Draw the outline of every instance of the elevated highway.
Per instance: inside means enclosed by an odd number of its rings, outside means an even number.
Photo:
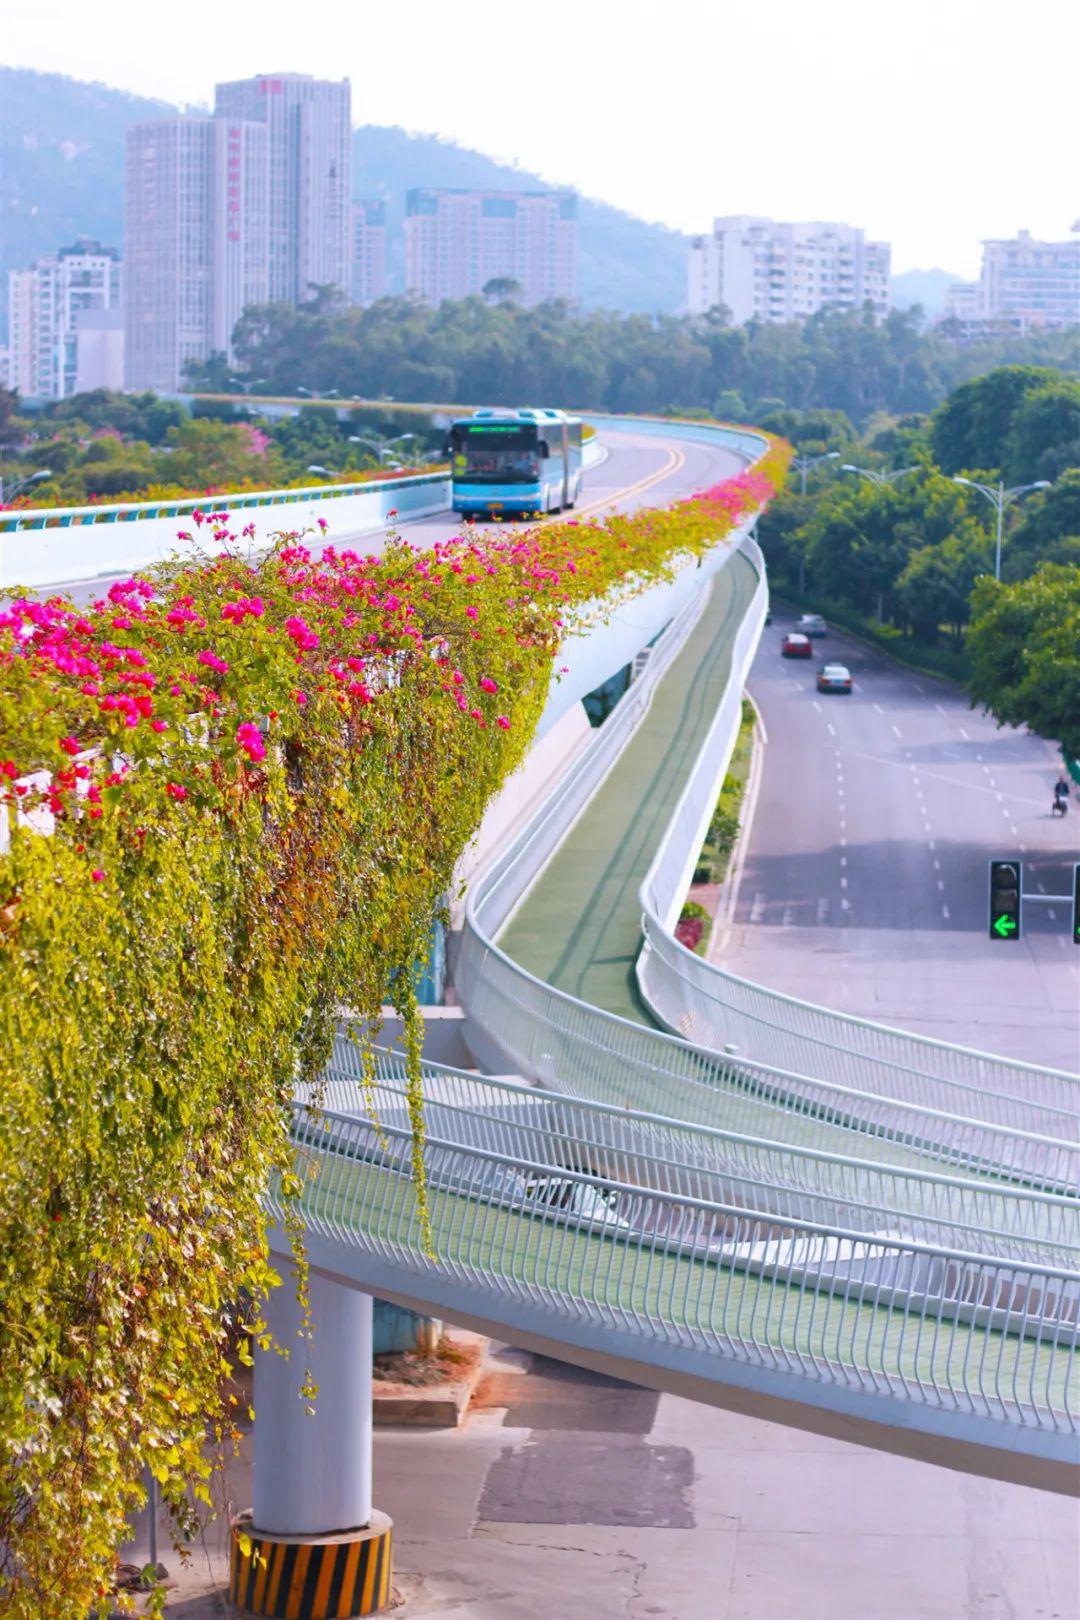
[[[1076,1487],[1078,1081],[1071,1074],[883,1029],[747,982],[682,950],[669,932],[734,740],[742,690],[762,627],[768,595],[757,550],[746,535],[649,597],[637,616],[597,630],[571,657],[594,685],[624,663],[627,623],[650,650],[634,683],[604,726],[565,755],[540,796],[474,882],[457,956],[454,982],[476,1064],[490,1075],[428,1066],[426,1152],[433,1244],[426,1249],[408,1169],[401,1077],[388,1058],[368,1113],[347,1038],[337,1043],[325,1107],[298,1096],[292,1130],[306,1176],[299,1207],[319,1277],[491,1330],[516,1342],[702,1400],[962,1468],[1064,1491]],[[607,457],[589,482],[588,509],[669,501],[726,477],[752,453],[747,437],[687,424],[604,424]],[[309,1434],[261,1401],[255,1511],[259,1513],[260,1455],[337,1454],[332,1416]],[[363,1398],[350,1380],[363,1357],[328,1334],[318,1341],[341,1401]],[[263,1512],[279,1528],[300,1510],[264,1463]],[[409,525],[409,537],[426,544],[455,531],[447,515],[429,514]],[[329,1485],[308,1513],[326,1527],[346,1521]]]

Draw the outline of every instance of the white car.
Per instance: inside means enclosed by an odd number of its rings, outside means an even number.
[[[823,617],[817,614],[804,614],[798,620],[795,626],[796,631],[813,638],[825,637],[829,634],[827,624]]]

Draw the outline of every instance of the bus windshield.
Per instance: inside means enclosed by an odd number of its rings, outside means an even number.
[[[531,426],[519,427],[509,426],[470,428],[459,436],[453,460],[453,475],[456,483],[536,483],[540,476],[540,461],[535,427]]]

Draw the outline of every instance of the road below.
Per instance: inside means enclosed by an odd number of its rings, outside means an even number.
[[[774,988],[852,1014],[1028,1061],[1073,1070],[1080,1066],[1080,949],[1071,943],[1071,910],[1066,904],[1027,903],[1021,942],[995,943],[987,935],[987,862],[992,856],[1023,859],[1025,894],[1066,894],[1072,887],[1072,865],[1080,856],[1080,798],[1064,820],[1050,816],[1051,791],[1061,762],[1052,745],[972,710],[957,687],[909,672],[839,633],[817,644],[813,661],[782,660],[779,643],[794,616],[778,610],[760,645],[748,684],[766,727],[760,785],[730,920],[713,938],[713,958],[729,969]],[[826,659],[847,663],[856,681],[852,696],[818,695],[815,672]]]

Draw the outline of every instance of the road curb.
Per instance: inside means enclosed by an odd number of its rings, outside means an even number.
[[[477,1386],[487,1367],[489,1341],[469,1334],[453,1341],[463,1346],[476,1347],[478,1352],[461,1376],[436,1386],[423,1387],[375,1380],[373,1386],[373,1423],[376,1428],[402,1427],[457,1428],[462,1422]]]

